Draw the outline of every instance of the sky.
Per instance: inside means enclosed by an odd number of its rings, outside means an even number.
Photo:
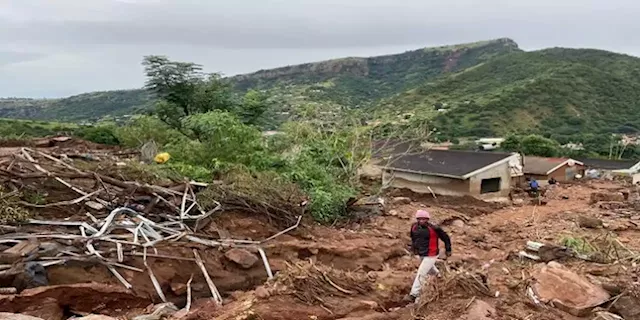
[[[349,56],[371,56],[396,53],[418,48],[470,42],[506,37],[513,38],[525,51],[551,47],[596,48],[640,56],[640,1],[634,0],[307,0],[0,0],[0,97],[55,98],[93,91],[138,88],[144,85],[144,74],[140,63],[144,55],[165,55],[174,60],[194,62],[204,65],[206,71],[232,75],[276,67]]]

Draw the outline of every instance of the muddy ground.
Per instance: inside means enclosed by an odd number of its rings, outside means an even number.
[[[474,199],[424,196],[402,191],[387,193],[384,213],[344,225],[322,226],[305,219],[300,227],[263,245],[275,278],[270,280],[261,262],[243,266],[226,256],[229,250],[177,243],[157,246],[146,259],[168,300],[180,309],[187,303],[186,285],[191,278],[192,301],[189,312],[173,314],[174,319],[261,319],[265,320],[336,319],[593,319],[598,309],[576,316],[550,304],[537,304],[526,294],[537,272],[545,263],[517,256],[529,240],[557,246],[568,239],[586,239],[591,252],[603,255],[601,261],[595,262],[571,257],[557,260],[564,266],[599,287],[607,288],[614,299],[631,292],[630,286],[636,281],[637,268],[634,258],[640,250],[640,217],[634,206],[636,191],[617,182],[592,181],[558,186],[549,192],[547,205],[520,205],[487,203]],[[122,270],[121,274],[133,287],[129,291],[102,265],[87,261],[72,261],[46,268],[50,287],[27,289],[19,294],[0,296],[0,312],[22,313],[46,319],[66,319],[73,316],[96,314],[126,318],[149,313],[153,305],[162,302],[146,271]],[[452,238],[454,256],[438,264],[445,278],[430,278],[431,284],[438,287],[424,294],[429,303],[410,304],[402,300],[409,290],[420,260],[408,253],[409,229],[416,209],[429,209],[434,221],[441,224]],[[227,234],[235,239],[262,240],[278,232],[282,229],[271,225],[265,217],[240,211],[216,212],[211,223],[198,232],[212,237]],[[475,291],[448,281],[448,276],[460,274],[463,270],[486,276],[487,291]],[[208,272],[224,299],[222,306],[213,303],[207,281],[194,261],[192,249],[198,249]],[[81,210],[47,210],[36,211],[36,219],[88,219]],[[593,193],[614,193],[624,189],[632,195],[623,201],[590,201]],[[123,263],[141,269],[146,269],[140,256],[126,256]],[[624,315],[626,307],[612,299],[601,306]],[[586,217],[597,218],[603,225],[587,228],[579,222]],[[23,226],[21,230],[34,233],[65,228]],[[49,186],[50,193],[55,194],[56,186]],[[248,251],[257,258],[258,252]]]

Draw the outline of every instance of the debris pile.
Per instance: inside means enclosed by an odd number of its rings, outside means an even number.
[[[494,296],[489,288],[487,282],[487,275],[480,270],[472,270],[472,268],[461,266],[456,268],[445,265],[445,267],[440,273],[438,277],[432,277],[425,282],[426,284],[423,289],[419,303],[418,309],[422,308],[428,304],[436,301],[443,297],[451,298],[457,295],[461,297],[468,298],[475,296]]]
[[[331,309],[332,305],[327,305],[326,297],[342,297],[366,294],[374,290],[376,280],[375,275],[366,273],[361,271],[357,272],[347,272],[311,262],[298,262],[300,263],[287,264],[287,269],[279,273],[276,283],[273,286],[273,290],[281,294],[290,294],[304,303],[321,305],[327,308]]]
[[[206,207],[199,203],[197,192],[208,184],[193,182],[184,182],[169,186],[162,186],[123,180],[78,168],[65,158],[29,148],[20,148],[17,152],[0,159],[0,182],[11,197],[18,197],[32,191],[44,190],[47,194],[34,203],[26,201],[24,196],[12,203],[12,208],[26,208],[58,219],[41,219],[23,218],[21,228],[6,226],[0,228],[5,232],[0,237],[2,268],[0,275],[0,291],[5,293],[20,292],[26,289],[47,285],[46,267],[74,262],[81,262],[102,265],[128,290],[134,287],[122,274],[122,270],[138,273],[147,273],[160,300],[167,302],[165,294],[153,271],[153,265],[147,263],[147,258],[164,259],[195,262],[203,274],[212,297],[218,304],[222,304],[222,297],[207,271],[198,251],[202,248],[245,248],[259,254],[268,278],[272,278],[273,274],[262,244],[296,228],[300,223],[302,216],[296,217],[290,227],[262,241],[248,240],[197,233],[213,214],[222,210],[222,205],[215,200],[209,199]],[[174,251],[174,248],[193,248],[191,258],[162,253]],[[280,209],[280,217],[290,217],[291,212]],[[187,283],[187,296],[190,297],[190,289]],[[46,201],[55,197],[55,202]],[[243,198],[235,195],[235,200]],[[62,211],[67,216],[59,216]]]

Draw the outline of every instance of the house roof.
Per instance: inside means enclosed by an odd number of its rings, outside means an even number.
[[[588,159],[577,159],[584,163],[586,167],[595,169],[610,170],[618,170],[629,169],[638,163],[638,161],[630,160],[618,160],[596,159]]]
[[[551,173],[564,165],[571,160],[575,161],[578,165],[583,165],[583,163],[579,161],[567,158],[550,158],[530,156],[525,156],[524,163],[524,174],[547,175]]]
[[[466,179],[482,169],[508,161],[516,154],[510,153],[486,152],[460,151],[444,150],[430,150],[417,154],[409,154],[400,156],[385,167],[394,170],[430,175],[449,177],[459,179]]]

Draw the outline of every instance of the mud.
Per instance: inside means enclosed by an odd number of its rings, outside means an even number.
[[[329,320],[346,319],[483,319],[473,312],[489,307],[496,311],[487,319],[581,319],[551,306],[536,305],[526,293],[541,263],[517,257],[528,241],[559,245],[569,240],[584,239],[598,252],[610,258],[605,264],[567,257],[559,262],[571,271],[586,277],[589,281],[610,291],[613,297],[627,291],[627,286],[638,278],[637,258],[640,254],[640,216],[631,201],[616,210],[591,202],[591,194],[619,192],[625,188],[617,182],[601,181],[561,185],[553,189],[545,206],[488,203],[472,198],[433,197],[400,190],[384,195],[388,204],[393,197],[408,196],[412,202],[386,206],[385,214],[340,227],[320,226],[306,219],[301,227],[263,245],[276,279],[269,280],[261,262],[245,269],[225,257],[225,249],[207,249],[200,246],[159,246],[146,258],[168,300],[180,308],[186,305],[186,283],[193,277],[191,285],[193,301],[189,312],[175,319],[281,320],[316,319]],[[50,287],[28,289],[17,295],[0,297],[0,311],[41,315],[45,312],[58,313],[61,320],[77,314],[102,314],[117,317],[130,317],[141,314],[151,305],[161,301],[146,271],[121,270],[121,275],[134,286],[128,291],[103,265],[85,261],[70,262],[47,268]],[[434,222],[442,224],[453,241],[453,257],[437,265],[445,277],[429,279],[438,288],[429,298],[430,302],[419,307],[402,300],[410,288],[420,260],[408,253],[409,229],[417,209],[430,210]],[[225,235],[236,239],[261,240],[280,231],[264,217],[239,211],[219,213],[200,233],[215,238]],[[489,292],[482,294],[447,282],[458,269],[484,275]],[[35,215],[42,219],[86,219],[83,206],[71,206],[63,209],[54,207],[38,210]],[[193,247],[199,248],[207,270],[224,299],[222,307],[215,304],[202,273],[193,260]],[[41,188],[58,201],[72,199],[60,185],[48,181]],[[595,228],[582,228],[577,222],[580,217],[597,219],[603,223]],[[123,264],[146,269],[140,256],[125,256]],[[636,298],[625,296],[624,303],[632,305]],[[23,232],[35,232],[35,227],[23,226]],[[44,228],[52,232],[58,227]],[[621,304],[622,312],[629,309]]]

